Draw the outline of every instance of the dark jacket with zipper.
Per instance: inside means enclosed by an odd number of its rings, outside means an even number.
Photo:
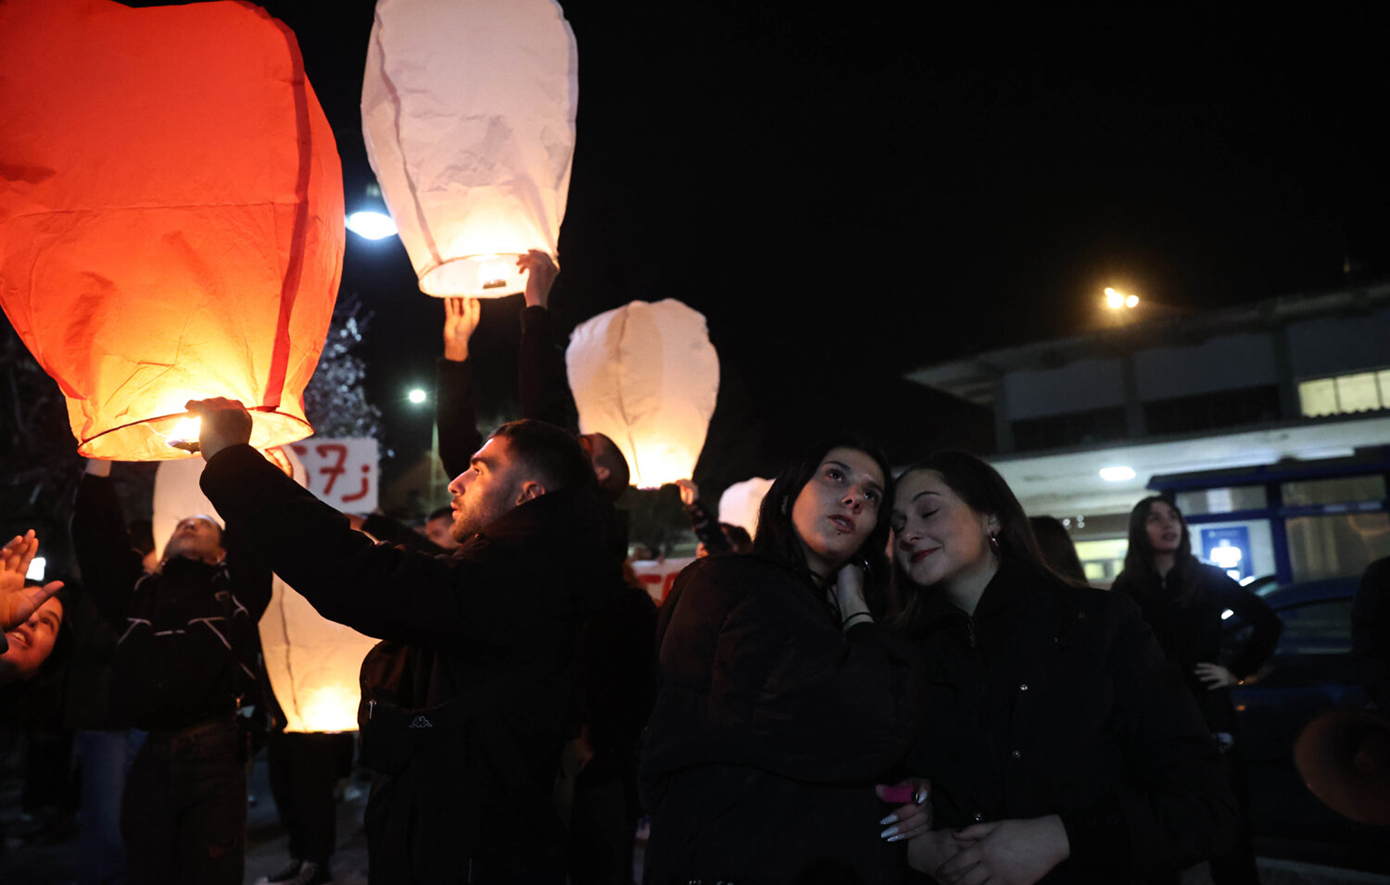
[[[373,542],[349,528],[346,518],[301,488],[247,445],[221,451],[208,462],[200,484],[230,525],[244,527],[282,577],[326,617],[383,640],[364,662],[364,691],[393,708],[426,710],[462,700],[465,722],[449,722],[431,710],[407,723],[410,752],[377,767],[386,774],[373,785],[366,818],[372,883],[529,881],[555,872],[563,882],[563,832],[549,798],[563,744],[573,735],[574,719],[569,667],[577,626],[615,580],[597,497],[582,489],[556,490],[519,505],[483,528],[450,556],[437,558]],[[359,722],[373,715],[365,703]]]
[[[934,826],[954,829],[980,822],[1059,815],[1067,831],[1071,855],[1042,881],[1049,883],[1175,882],[1178,872],[1226,846],[1233,832],[1235,809],[1217,753],[1189,693],[1166,660],[1134,604],[1118,594],[1070,586],[1006,558],[970,616],[933,590],[911,634],[924,660],[924,724],[906,763],[907,772],[931,778]]]
[[[645,882],[656,885],[699,879],[749,885],[810,881],[878,883],[897,880],[904,862],[901,845],[886,845],[879,837],[878,819],[887,813],[872,787],[907,748],[912,729],[911,651],[880,624],[862,624],[844,633],[820,590],[790,569],[762,557],[725,554],[699,560],[681,572],[660,614],[658,640],[661,687],[649,725],[642,766],[643,787],[654,816],[645,858]]]
[[[150,731],[174,731],[233,714],[240,702],[260,702],[260,644],[257,625],[271,598],[271,573],[266,564],[247,549],[244,536],[230,527],[222,539],[227,558],[216,565],[180,556],[168,559],[157,573],[144,573],[141,554],[131,544],[111,479],[84,474],[79,483],[71,522],[74,545],[85,588],[116,634],[110,683],[110,721]]]

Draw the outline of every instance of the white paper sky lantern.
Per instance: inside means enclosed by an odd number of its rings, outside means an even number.
[[[747,480],[730,485],[720,497],[718,513],[718,518],[721,523],[728,523],[741,526],[747,530],[752,537],[756,535],[759,508],[765,495],[772,485],[772,479],[754,477]]]
[[[362,660],[377,641],[325,618],[277,575],[273,577],[271,601],[259,624],[263,655],[271,686],[287,718],[287,732],[324,732],[355,731],[360,690],[358,678]],[[220,517],[197,484],[203,467],[203,459],[162,462],[155,477],[153,528],[159,555],[180,518],[199,513]],[[296,455],[286,447],[275,450],[275,458],[289,464],[296,482],[306,485],[306,471]]]
[[[436,296],[494,297],[523,291],[525,278],[516,268],[517,256],[537,248],[555,257],[567,196],[574,145],[577,98],[577,48],[560,6],[550,0],[378,0],[368,51],[362,101],[364,136],[370,161],[424,292]]]
[[[691,476],[704,443],[718,392],[719,368],[717,353],[708,338],[705,316],[676,300],[669,299],[654,303],[637,301],[594,317],[574,329],[566,356],[569,380],[579,414],[581,433],[601,432],[612,439],[628,461],[634,486],[651,489]]]

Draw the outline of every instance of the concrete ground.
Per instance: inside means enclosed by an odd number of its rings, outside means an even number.
[[[7,885],[74,885],[77,846],[75,820],[60,814],[37,821],[20,811],[20,781],[14,768],[6,765],[0,773],[0,883]],[[250,785],[255,802],[248,814],[248,844],[244,883],[254,885],[261,877],[281,869],[288,859],[287,838],[271,798],[263,755],[254,764]],[[367,851],[362,825],[368,782],[363,778],[355,778],[338,806],[338,848],[331,862],[335,885],[364,885],[367,881]],[[1262,885],[1390,885],[1390,876],[1261,857],[1259,864]],[[1210,878],[1201,866],[1185,875],[1183,885],[1208,885]]]

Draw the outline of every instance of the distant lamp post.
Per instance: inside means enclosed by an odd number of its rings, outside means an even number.
[[[422,405],[428,400],[428,394],[424,389],[416,387],[409,390],[407,394],[407,398],[410,403],[414,405]]]
[[[1126,294],[1108,286],[1104,291],[1106,305],[1110,310],[1132,309],[1138,306],[1139,300],[1138,296],[1131,294]]]

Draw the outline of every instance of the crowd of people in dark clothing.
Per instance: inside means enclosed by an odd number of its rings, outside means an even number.
[[[54,669],[90,666],[91,715],[78,725],[83,778],[81,881],[241,883],[244,873],[248,759],[267,741],[273,795],[290,836],[288,865],[263,883],[331,883],[335,783],[352,762],[350,736],[286,734],[260,658],[257,626],[276,574],[326,617],[380,641],[362,663],[358,761],[373,773],[365,821],[371,882],[631,883],[638,818],[651,817],[643,860],[645,883],[1168,883],[1205,861],[1216,884],[1257,882],[1230,688],[1256,676],[1274,650],[1282,624],[1260,598],[1193,556],[1188,529],[1172,499],[1147,497],[1131,513],[1125,568],[1109,591],[1090,588],[1063,527],[1027,514],[998,472],[969,453],[937,452],[897,474],[874,442],[847,434],[812,445],[777,476],[760,506],[756,533],[714,519],[689,480],[679,489],[701,549],[659,608],[630,572],[625,514],[614,503],[628,487],[628,463],[605,435],[580,433],[546,303],[557,268],[542,252],[518,260],[528,273],[517,386],[525,418],[479,434],[468,345],[480,317],[477,302],[449,299],[437,386],[439,454],[450,477],[451,508],[430,515],[428,537],[380,516],[345,515],[320,502],[250,443],[250,416],[238,402],[212,398],[187,404],[201,419],[202,488],[219,515],[186,514],[156,561],[126,527],[107,463],[90,461],[78,487],[71,528],[81,587],[24,580],[39,543],[31,532],[7,543],[0,558],[0,714],[14,723],[39,716]],[[1358,636],[1384,635],[1385,561],[1372,567],[1358,602]],[[1253,628],[1238,655],[1222,654],[1224,612]],[[1361,648],[1373,700],[1384,706],[1385,657]],[[62,653],[62,644],[80,631],[82,654]]]

